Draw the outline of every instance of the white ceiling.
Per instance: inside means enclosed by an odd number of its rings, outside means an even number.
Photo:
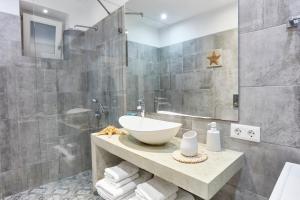
[[[179,22],[197,15],[211,11],[225,6],[234,3],[237,5],[238,0],[129,0],[126,4],[126,9],[129,11],[143,12],[146,18],[154,21],[158,21],[162,25],[155,25],[159,28]],[[166,13],[168,16],[167,20],[161,22],[160,17],[161,13]]]

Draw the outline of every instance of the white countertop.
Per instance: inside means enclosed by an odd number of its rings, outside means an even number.
[[[270,200],[298,200],[300,197],[300,165],[298,164],[291,163],[287,162],[284,167],[279,177],[271,195]]]
[[[243,160],[243,153],[225,149],[221,152],[209,152],[205,150],[205,145],[199,143],[199,149],[206,152],[208,155],[208,160],[204,162],[196,164],[185,164],[175,161],[172,157],[172,153],[179,148],[181,138],[175,138],[170,142],[163,146],[151,146],[143,144],[132,138],[124,135],[124,136],[115,135],[111,137],[107,136],[96,136],[92,133],[92,142],[95,146],[100,147],[113,154],[136,165],[141,168],[146,170],[168,181],[173,183],[186,190],[204,199],[210,199],[225,185],[228,180],[242,168]]]

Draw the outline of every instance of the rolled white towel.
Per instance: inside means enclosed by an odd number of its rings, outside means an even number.
[[[115,200],[119,200],[121,198],[119,197],[124,197],[124,195],[132,193],[136,188],[137,185],[144,182],[149,180],[152,176],[153,175],[145,171],[141,170],[140,173],[140,177],[131,182],[130,182],[123,186],[118,188],[114,187],[113,185],[108,182],[106,178],[102,179],[101,180],[97,182],[95,186],[99,194],[103,194],[107,197],[105,199]]]
[[[177,192],[177,196],[176,200],[195,200],[195,199],[192,194],[189,194],[191,193],[185,191],[181,189]]]
[[[107,177],[105,177],[110,184],[117,188],[121,187],[127,184],[128,183],[132,182],[133,181],[139,177],[139,174],[137,173],[132,176],[122,180],[119,182],[114,182],[111,178]]]
[[[113,167],[107,168],[106,168],[104,173],[105,177],[107,177],[111,179],[112,181],[116,182],[120,182],[120,181],[132,176],[138,172],[139,170],[140,169],[136,166],[126,161],[122,161],[119,165]]]
[[[136,193],[137,194],[141,197],[142,197],[146,200],[165,200],[172,196],[173,195],[178,191],[178,187],[177,186],[162,179],[156,176],[154,178],[148,181],[137,186]]]

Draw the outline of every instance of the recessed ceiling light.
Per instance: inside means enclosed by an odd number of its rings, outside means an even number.
[[[162,13],[160,16],[161,20],[166,20],[168,16],[167,15],[166,13]]]
[[[43,9],[43,13],[46,14],[48,13],[48,10],[47,9]]]

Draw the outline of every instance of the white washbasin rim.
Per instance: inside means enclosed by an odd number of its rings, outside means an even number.
[[[148,118],[143,118],[144,119],[151,121],[159,122],[162,123],[170,125],[174,125],[164,128],[158,128],[152,127],[152,129],[140,129],[137,127],[129,127],[123,123],[122,122],[125,117],[128,118],[136,118],[133,120],[142,120],[142,119],[141,117],[133,116],[122,116],[121,118],[120,116],[119,122],[125,129],[134,131],[139,132],[150,132],[164,130],[169,130],[177,127],[181,127],[182,125],[181,123],[171,122],[160,120]]]

